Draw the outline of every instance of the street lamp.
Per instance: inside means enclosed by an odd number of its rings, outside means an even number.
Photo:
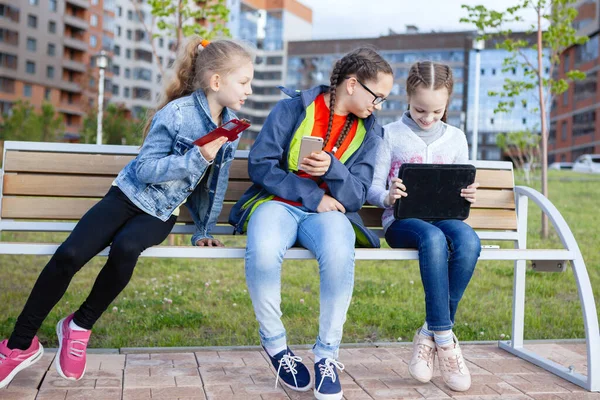
[[[104,90],[105,70],[108,66],[109,62],[109,57],[106,51],[102,50],[96,57],[96,64],[99,69],[99,79],[98,102],[97,131],[97,143],[98,145],[102,144],[102,128],[103,112],[104,94]]]
[[[472,43],[473,48],[475,51],[475,76],[474,91],[473,124],[473,128],[471,154],[471,158],[474,162],[477,158],[478,150],[478,138],[479,106],[480,79],[481,69],[481,50],[483,50],[485,46],[485,42],[480,37],[482,32],[478,32]]]

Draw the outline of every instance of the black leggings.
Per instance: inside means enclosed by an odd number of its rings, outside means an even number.
[[[100,272],[88,297],[75,313],[74,320],[77,325],[86,329],[91,329],[97,320],[129,282],[140,254],[149,247],[159,244],[167,237],[176,221],[176,217],[172,216],[165,222],[144,212],[134,205],[118,187],[112,186],[104,198],[93,207],[84,215],[63,244],[59,247],[38,278],[24,308],[17,321],[8,343],[9,348],[27,349],[39,328],[52,309],[63,296],[73,276],[92,258],[109,245],[111,246],[107,261]]]

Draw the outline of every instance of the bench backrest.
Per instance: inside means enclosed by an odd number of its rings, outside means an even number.
[[[118,173],[139,151],[138,146],[127,146],[15,142],[8,141],[4,145],[3,174],[1,193],[0,230],[7,230],[6,221],[10,219],[13,227],[16,221],[76,221],[106,193]],[[517,227],[514,194],[514,180],[511,162],[492,162],[482,161],[475,163],[477,170],[477,180],[480,184],[477,203],[473,205],[468,222],[484,239],[516,240]],[[219,223],[226,224],[229,210],[251,184],[247,171],[247,151],[238,151],[231,167],[229,185]],[[364,206],[361,214],[367,226],[381,229],[381,210],[371,206]],[[191,218],[186,208],[182,207],[178,232],[192,232]],[[222,228],[219,233],[232,231]],[[181,224],[187,225],[189,229],[182,229]]]

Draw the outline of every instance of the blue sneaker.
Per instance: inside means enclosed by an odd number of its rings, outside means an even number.
[[[267,353],[273,366],[276,370],[277,376],[275,384],[275,388],[280,380],[286,386],[291,389],[297,391],[308,391],[312,386],[311,377],[307,368],[302,362],[302,358],[294,355],[294,353],[288,348],[272,357]]]
[[[345,369],[344,365],[333,359],[327,358],[328,359],[323,359],[314,365],[315,371],[315,386],[314,395],[317,400],[339,400],[343,398],[343,393],[337,369],[341,371]]]

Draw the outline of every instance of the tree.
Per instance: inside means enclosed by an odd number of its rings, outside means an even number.
[[[530,176],[529,172],[534,169],[539,157],[539,149],[540,135],[530,130],[525,130],[499,134],[496,138],[496,144],[502,151],[510,157],[516,167],[524,172],[525,178],[528,184],[530,183]]]
[[[132,145],[142,145],[142,133],[143,127],[141,122],[127,117],[129,111],[124,107],[109,103],[103,114],[103,133],[102,138],[103,144]],[[97,114],[95,110],[91,110],[84,120],[81,138],[82,142],[87,143],[96,143],[97,125]]]
[[[57,141],[61,139],[64,131],[64,123],[62,117],[56,113],[51,103],[43,102],[40,115],[36,112],[35,107],[28,102],[19,100],[13,104],[10,115],[5,115],[1,127],[0,139],[5,140],[32,141]]]
[[[152,46],[153,54],[162,76],[164,76],[164,70],[162,65],[159,61],[156,49],[156,45],[153,39],[157,37],[174,37],[175,41],[170,49],[176,53],[185,36],[198,35],[205,39],[211,39],[218,35],[227,37],[231,34],[226,26],[230,12],[226,6],[226,0],[147,0],[151,7],[151,24],[146,23],[145,17],[138,0],[130,0],[134,7],[139,20],[141,21]]]
[[[589,38],[577,36],[572,24],[578,13],[573,6],[576,0],[519,0],[518,4],[503,11],[489,10],[481,5],[475,6],[461,5],[468,11],[469,17],[461,18],[461,22],[474,24],[481,34],[481,39],[502,39],[496,47],[508,51],[512,54],[504,60],[503,72],[519,66],[526,71],[523,80],[513,80],[506,77],[502,92],[489,94],[501,97],[496,111],[503,112],[509,111],[515,106],[514,98],[522,93],[532,91],[536,92],[540,104],[534,111],[539,112],[541,131],[541,168],[542,194],[548,198],[547,166],[548,158],[548,120],[550,108],[554,96],[564,93],[572,81],[584,79],[586,74],[577,70],[567,71],[566,78],[558,78],[558,69],[561,53],[570,46],[584,44]],[[535,33],[536,40],[532,43],[521,37],[516,36],[508,26],[517,23],[524,23],[523,12],[529,9],[534,9],[537,23],[531,25],[528,33]],[[548,220],[546,215],[542,213],[542,237],[546,238],[548,234]],[[537,60],[531,60],[523,50],[534,49],[537,56]],[[545,70],[545,65],[550,68],[547,74]]]

